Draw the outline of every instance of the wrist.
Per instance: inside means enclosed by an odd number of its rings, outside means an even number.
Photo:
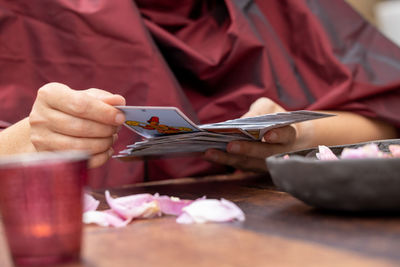
[[[296,131],[296,142],[294,146],[295,150],[310,148],[315,146],[318,145],[314,143],[315,137],[315,128],[314,121],[304,121],[306,122],[302,122],[294,124]]]
[[[6,155],[9,154],[27,153],[38,152],[34,146],[31,142],[30,137],[30,126],[28,118],[26,118],[12,125],[0,132],[0,154]]]

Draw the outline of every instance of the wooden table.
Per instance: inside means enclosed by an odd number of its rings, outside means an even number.
[[[124,228],[106,228],[95,226],[85,226],[82,262],[62,266],[77,267],[118,267],[141,266],[170,267],[210,267],[217,266],[226,267],[241,266],[245,267],[258,266],[400,266],[400,214],[347,214],[321,211],[308,206],[287,194],[276,190],[268,177],[240,174],[232,176],[207,177],[203,179],[183,179],[136,185],[111,190],[113,197],[145,192],[164,194],[193,199],[206,195],[209,198],[225,198],[233,201],[241,207],[246,215],[246,221],[242,223],[180,225],[175,222],[175,217],[169,216],[153,219],[137,220]],[[0,266],[11,266],[7,249],[3,236],[0,241]],[[103,192],[94,192],[94,197],[104,199]]]

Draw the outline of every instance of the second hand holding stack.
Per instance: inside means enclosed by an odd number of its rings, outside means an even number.
[[[235,140],[260,141],[265,133],[274,128],[280,127],[299,122],[327,117],[335,115],[304,110],[269,114],[253,117],[235,119],[217,123],[197,125],[175,107],[152,107],[130,106],[117,106],[117,108],[123,111],[126,116],[125,126],[142,136],[146,140],[129,145],[126,149],[121,151],[113,157],[130,160],[150,158],[158,158],[166,156],[179,155],[190,153],[203,152],[211,148],[220,149],[225,150],[228,143]]]

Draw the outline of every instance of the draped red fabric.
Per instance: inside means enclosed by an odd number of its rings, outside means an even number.
[[[30,1],[16,0],[0,0],[0,121],[14,123],[28,115],[39,87],[53,81],[64,83],[75,89],[99,88],[123,95],[130,105],[176,106],[195,121],[203,123],[215,122],[240,117],[257,98],[265,96],[270,98],[289,110],[306,109],[346,110],[387,121],[400,128],[400,106],[395,104],[400,102],[400,49],[365,21],[343,1],[315,0],[285,0],[275,1],[227,0],[223,1],[201,0],[115,0],[111,1],[55,0]],[[149,179],[162,179],[219,173],[227,170],[223,167],[210,164],[196,157],[138,162],[123,162],[112,159],[104,166],[93,171],[90,185],[94,187],[117,186]],[[139,137],[123,128],[114,150],[119,151]]]

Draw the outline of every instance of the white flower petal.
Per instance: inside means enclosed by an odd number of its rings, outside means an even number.
[[[183,208],[183,212],[188,216],[190,216],[193,221],[197,223],[212,222],[226,222],[236,220],[242,221],[245,220],[244,214],[238,206],[232,202],[224,199],[219,200],[213,199],[201,199],[195,201],[189,205]]]

